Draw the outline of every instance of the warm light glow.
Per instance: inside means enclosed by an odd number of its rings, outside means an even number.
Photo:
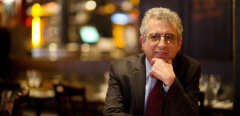
[[[76,19],[77,23],[82,24],[87,23],[87,22],[89,19],[89,14],[88,14],[85,12],[79,12],[78,14],[77,12]]]
[[[28,17],[27,19],[26,17],[25,23],[26,27],[30,27],[32,24],[32,17]]]
[[[35,47],[39,45],[40,43],[41,32],[40,29],[40,18],[38,17],[34,17],[32,21],[32,45]]]
[[[41,14],[41,8],[40,4],[37,3],[33,5],[32,8],[32,16],[34,17],[42,15]]]
[[[49,46],[48,51],[49,49],[49,59],[52,61],[56,61],[58,59],[58,55],[57,51],[58,49],[58,45],[55,43],[50,43]]]
[[[135,5],[138,5],[140,0],[130,0],[131,3]]]
[[[10,5],[14,3],[14,0],[3,0],[3,2],[2,0],[3,4]]]
[[[68,43],[66,46],[67,51],[71,52],[75,52],[78,51],[79,47],[79,44],[76,42],[70,42],[72,43]]]
[[[91,11],[95,9],[97,5],[95,1],[91,0],[89,1],[87,1],[85,5],[86,10],[87,10]]]
[[[82,52],[89,52],[90,50],[90,45],[86,43],[84,44],[82,44],[81,47]]]
[[[58,45],[55,43],[50,43],[49,46],[49,51],[52,52],[56,52],[58,48]]]
[[[35,47],[39,46],[41,37],[41,26],[40,22],[41,22],[40,18],[41,12],[41,7],[39,3],[37,3],[33,5],[32,8],[32,14],[33,18],[32,21],[32,43],[33,47]]]
[[[124,37],[123,39],[123,35],[124,31],[123,33],[124,27],[123,25],[117,25],[117,24],[113,26],[113,36],[115,44],[117,48],[124,48],[125,46]]]
[[[130,13],[130,17],[132,23],[133,21],[133,23],[138,21],[139,13],[138,9],[133,9]]]
[[[130,11],[133,7],[132,3],[131,3],[128,1],[123,1],[121,4],[121,6],[122,10],[126,11]]]
[[[26,15],[32,15],[33,17],[40,16],[48,16],[58,14],[60,12],[60,8],[59,4],[58,4],[55,2],[48,2],[48,3],[41,5],[39,3],[35,3],[32,7],[27,9],[26,13],[28,14]]]
[[[60,6],[55,2],[48,2],[50,3],[45,3],[47,4],[43,5],[41,10],[42,10],[44,16],[47,16],[52,14],[56,14],[60,12]]]
[[[108,14],[112,14],[116,9],[115,5],[111,3],[110,3],[104,6],[104,12]]]

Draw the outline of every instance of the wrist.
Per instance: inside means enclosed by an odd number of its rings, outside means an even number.
[[[168,87],[169,88],[170,88],[172,84],[173,84],[175,80],[175,76],[171,77],[170,77],[167,82],[164,83],[164,85]]]

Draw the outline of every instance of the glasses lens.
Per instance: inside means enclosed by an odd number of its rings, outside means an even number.
[[[174,38],[174,34],[168,33],[164,35],[165,41],[169,42],[173,42],[175,39]]]
[[[157,40],[161,40],[161,37],[164,37],[165,42],[169,44],[174,42],[175,39],[174,34],[170,33],[163,34],[157,33],[152,33],[150,34],[146,37],[149,37],[147,38],[154,42],[159,41]]]
[[[149,34],[149,39],[152,41],[156,41],[160,39],[161,35],[158,33],[153,33]]]

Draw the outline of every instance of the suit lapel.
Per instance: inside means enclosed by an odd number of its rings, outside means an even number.
[[[145,59],[145,55],[141,54],[136,64],[135,65],[134,74],[133,72],[134,76],[135,84],[134,90],[136,93],[136,95],[133,95],[136,105],[136,109],[135,109],[139,114],[143,114],[144,112],[144,108],[145,94],[145,90],[146,76]]]

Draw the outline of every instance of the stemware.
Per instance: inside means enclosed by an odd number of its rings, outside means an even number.
[[[201,75],[199,82],[199,86],[200,92],[206,93],[208,86],[208,76],[203,74],[204,75]]]
[[[220,76],[211,74],[209,77],[209,85],[210,83],[209,87],[210,86],[214,96],[214,99],[212,100],[217,100],[217,95],[219,90],[221,86],[221,80]]]

